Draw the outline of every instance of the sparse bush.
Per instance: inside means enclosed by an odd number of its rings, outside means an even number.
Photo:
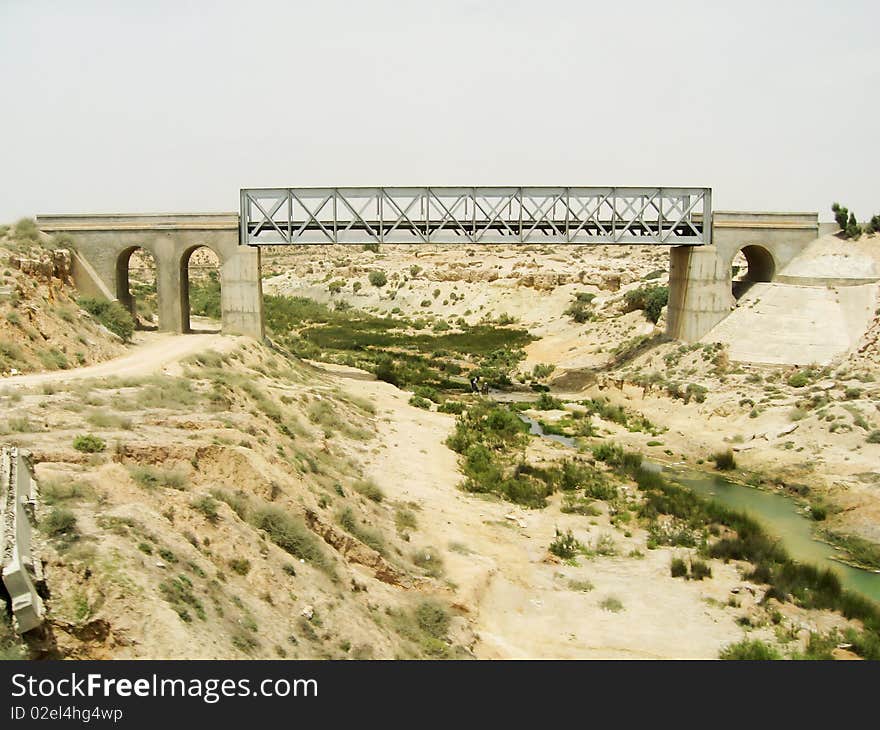
[[[672,558],[670,570],[672,578],[681,577],[687,577],[688,569],[687,562],[681,558]]]
[[[265,530],[271,540],[277,545],[290,554],[309,562],[326,573],[333,575],[332,561],[327,557],[315,535],[309,530],[301,519],[293,516],[278,507],[266,506],[255,511],[251,518],[252,524],[258,529]]]
[[[384,538],[379,531],[369,529],[360,523],[355,516],[353,511],[350,507],[346,507],[340,513],[338,517],[339,524],[350,534],[377,552],[384,555],[386,551]]]
[[[73,534],[76,530],[77,521],[75,516],[72,511],[64,508],[53,508],[42,524],[42,528],[47,535],[51,537],[67,536]]]
[[[690,566],[690,579],[699,581],[705,578],[711,578],[712,574],[711,567],[704,561],[697,559],[692,559]]]
[[[353,489],[374,502],[381,502],[384,498],[384,494],[380,487],[371,480],[359,480],[353,484]]]
[[[788,384],[792,387],[799,388],[805,387],[809,382],[808,374],[802,371],[797,372],[792,374],[787,380]]]
[[[371,285],[378,288],[384,287],[387,283],[387,277],[384,271],[380,270],[374,270],[369,273],[368,278]]]
[[[646,285],[634,290],[628,291],[624,296],[625,311],[644,310],[646,317],[655,324],[659,319],[662,309],[668,303],[668,287],[656,285]]]
[[[93,298],[80,298],[77,303],[106,328],[127,342],[131,339],[134,329],[134,320],[130,312],[122,306],[119,302]]]
[[[146,488],[167,487],[179,490],[183,490],[186,486],[187,480],[186,476],[183,472],[178,470],[157,468],[147,465],[131,466],[129,472],[133,480],[139,485]]]
[[[214,524],[219,520],[218,503],[213,497],[206,495],[195,500],[192,504],[194,509],[204,515],[208,522]]]
[[[727,449],[727,450],[715,453],[710,458],[715,464],[716,470],[725,471],[733,470],[737,467],[736,462],[732,449]]]
[[[448,610],[438,602],[433,600],[428,599],[419,603],[415,611],[416,620],[420,628],[431,636],[437,639],[441,639],[446,636],[450,622],[450,616]]]
[[[726,646],[720,653],[719,658],[723,660],[743,660],[754,661],[779,660],[783,658],[776,649],[761,641],[756,639],[743,639],[742,641]]]
[[[570,529],[564,533],[557,529],[555,538],[549,547],[550,552],[563,559],[570,559],[575,557],[578,553],[583,551],[583,547],[579,541],[575,538]]]
[[[583,592],[585,593],[594,590],[594,585],[588,580],[580,580],[572,579],[574,580],[569,580],[568,585],[569,589],[579,592]]]
[[[106,447],[106,442],[102,439],[92,434],[76,436],[72,444],[74,449],[84,453],[96,453],[104,451]]]
[[[599,605],[601,609],[614,613],[618,613],[624,610],[624,604],[617,598],[613,596],[609,596],[602,600]]]
[[[245,577],[250,572],[251,566],[250,561],[244,558],[234,558],[229,560],[229,566],[234,572]]]

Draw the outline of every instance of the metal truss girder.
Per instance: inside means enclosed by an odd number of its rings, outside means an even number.
[[[240,242],[245,245],[267,245],[349,243],[474,243],[492,244],[515,243],[700,245],[711,244],[711,188],[621,187],[562,187],[540,186],[510,187],[429,187],[261,188],[241,189]]]

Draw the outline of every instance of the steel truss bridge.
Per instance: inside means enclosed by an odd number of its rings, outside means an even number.
[[[252,246],[290,244],[439,243],[496,244],[518,243],[700,245],[711,244],[711,188],[561,187],[350,187],[346,188],[256,188],[240,190],[240,244]]]

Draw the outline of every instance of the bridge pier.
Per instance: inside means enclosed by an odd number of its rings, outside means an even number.
[[[730,312],[733,300],[730,290],[730,269],[723,270],[723,263],[715,246],[677,246],[670,249],[669,293],[667,315],[667,333],[670,337],[688,342],[697,341],[708,332]]]

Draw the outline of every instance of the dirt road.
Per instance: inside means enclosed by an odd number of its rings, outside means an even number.
[[[12,386],[25,388],[52,383],[61,383],[84,379],[110,377],[139,377],[154,374],[177,362],[196,353],[205,351],[226,352],[235,348],[245,338],[215,334],[195,334],[183,336],[170,333],[141,332],[136,335],[134,347],[125,355],[96,365],[75,369],[20,375],[0,379],[0,389]]]

